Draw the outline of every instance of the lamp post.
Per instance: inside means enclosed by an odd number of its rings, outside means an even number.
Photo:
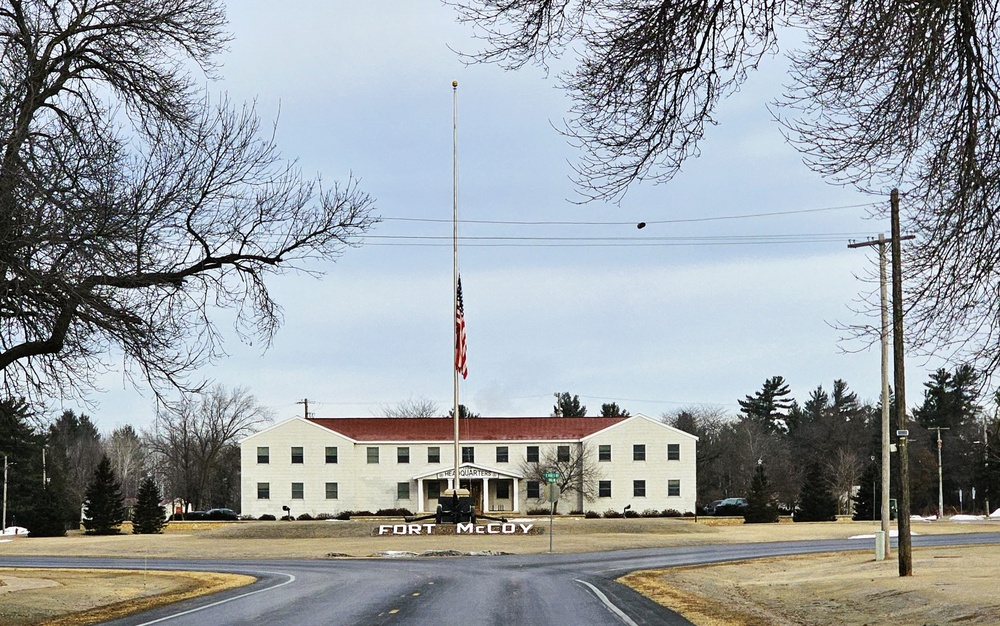
[[[938,520],[943,519],[943,481],[942,458],[942,447],[941,430],[949,430],[949,427],[932,427],[928,430],[937,430],[938,472],[939,485],[938,502]]]

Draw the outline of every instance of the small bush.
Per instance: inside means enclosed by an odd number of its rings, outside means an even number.
[[[551,512],[549,508],[531,508],[533,509],[528,509],[527,514],[530,515],[547,515]]]
[[[615,509],[609,509],[603,513],[603,517],[608,519],[619,518],[623,518],[624,516],[622,512]]]
[[[316,515],[315,519],[318,520],[325,520],[336,519],[334,515],[327,513],[320,513]]]
[[[680,517],[683,515],[675,509],[664,509],[661,514],[662,517]]]
[[[412,516],[413,514],[411,511],[405,508],[393,508],[389,509],[380,509],[374,514],[377,516],[398,516],[403,517]]]
[[[280,518],[280,521],[294,521],[294,519],[292,516],[288,515],[285,515]]]
[[[591,519],[600,518],[601,514],[597,512],[592,510],[589,510],[585,512],[584,517],[587,519]]]
[[[260,521],[275,521],[276,519],[277,518],[273,515],[269,514],[263,514],[257,519]]]
[[[342,511],[336,515],[336,519],[344,521],[347,521],[351,519],[351,517],[370,517],[375,515],[371,512],[366,510],[360,511]]]
[[[690,511],[687,511],[683,513],[683,517],[696,517],[696,515],[694,512]]]
[[[639,513],[633,510],[629,509],[629,510],[624,511],[624,517],[627,518],[636,518],[641,517]]]
[[[641,512],[641,517],[646,518],[653,518],[660,517],[660,512],[655,509],[646,509]]]
[[[244,514],[239,516],[239,519],[245,521],[252,521],[256,519],[253,515],[248,514]]]
[[[309,521],[313,520],[313,516],[308,513],[303,513],[297,517],[297,520],[302,521]]]
[[[584,514],[582,510],[574,510],[569,512],[569,515],[582,515]]]

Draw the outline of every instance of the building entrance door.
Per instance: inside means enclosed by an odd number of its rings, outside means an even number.
[[[483,505],[483,496],[482,481],[462,480],[461,482],[461,487],[469,490],[473,505],[475,506],[477,514],[485,512]]]

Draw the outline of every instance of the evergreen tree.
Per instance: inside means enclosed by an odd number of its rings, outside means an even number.
[[[629,417],[629,412],[620,408],[617,403],[611,402],[613,403],[604,403],[601,407],[601,417]]]
[[[133,514],[133,534],[160,534],[166,524],[165,517],[165,509],[161,504],[162,496],[159,488],[152,477],[146,477],[140,484],[136,503]]]
[[[829,482],[824,474],[820,463],[814,461],[808,466],[800,493],[799,502],[793,514],[793,521],[800,522],[836,521],[837,501],[830,489]]]
[[[759,462],[754,471],[747,499],[747,506],[744,512],[744,523],[769,523],[778,522],[779,514],[763,464]]]
[[[857,521],[875,520],[879,518],[880,510],[879,500],[880,496],[879,486],[881,470],[876,463],[869,463],[861,477],[857,494],[851,498],[853,505],[853,511],[852,520]]]
[[[34,508],[30,512],[30,521],[26,521],[29,532],[29,537],[53,537],[66,535],[66,524],[64,512],[65,499],[54,487],[46,486],[38,494]]]
[[[121,486],[114,474],[109,458],[105,455],[101,459],[94,473],[93,478],[86,492],[86,499],[84,511],[85,517],[83,523],[89,534],[118,534],[121,523],[127,518]]]
[[[36,504],[38,489],[43,485],[42,474],[42,451],[44,439],[37,431],[32,422],[33,417],[31,407],[22,399],[7,398],[0,401],[0,473],[2,473],[5,459],[8,465],[7,488],[7,526],[23,526],[31,530],[27,525],[30,519],[30,512]]]
[[[582,417],[586,416],[587,407],[581,404],[580,399],[578,395],[572,395],[568,392],[556,393],[557,402],[553,409],[553,417]]]
[[[791,392],[783,377],[775,376],[765,380],[761,390],[756,392],[754,396],[747,395],[744,400],[738,400],[740,411],[746,419],[765,426],[769,431],[777,433],[787,433],[789,429],[788,419],[793,403],[792,399],[788,397]]]

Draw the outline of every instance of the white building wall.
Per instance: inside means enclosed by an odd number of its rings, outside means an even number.
[[[409,442],[357,442],[301,418],[294,418],[247,437],[241,444],[241,514],[257,517],[263,514],[282,516],[282,506],[289,506],[293,515],[335,514],[342,511],[405,508],[414,512],[433,511],[433,501],[426,508],[418,499],[417,482],[411,478],[454,468],[453,443],[431,441]],[[634,511],[674,509],[682,513],[694,510],[696,493],[695,437],[643,416],[636,416],[585,439],[592,460],[601,470],[603,480],[611,480],[612,495],[581,503],[577,493],[566,493],[559,511],[590,510],[602,513],[610,508],[620,511],[629,503]],[[581,445],[579,441],[462,441],[462,447],[474,447],[475,464],[518,475],[529,445],[539,445],[541,458],[558,445]],[[547,506],[546,501],[527,498],[528,480],[520,480],[517,499],[520,511]],[[612,446],[612,462],[597,462],[598,449],[601,444]],[[680,461],[667,461],[667,444],[680,445]],[[633,496],[633,480],[646,480],[646,497]],[[646,461],[633,461],[633,444],[645,444]],[[680,480],[680,496],[667,496],[668,480]],[[337,446],[338,463],[326,463],[325,447]],[[257,447],[269,448],[269,464],[257,463]],[[428,463],[428,447],[440,447],[440,463]],[[508,446],[508,463],[496,461],[496,446]],[[337,482],[338,498],[327,500],[325,483]],[[397,499],[397,483],[409,483],[409,499]],[[368,464],[368,447],[379,448],[379,464]],[[257,483],[269,484],[270,498],[257,498]],[[397,448],[409,447],[409,463],[398,463]],[[292,447],[303,448],[303,463],[292,463]],[[292,498],[292,483],[302,483],[302,498]],[[495,494],[495,482],[490,482],[490,492]]]

